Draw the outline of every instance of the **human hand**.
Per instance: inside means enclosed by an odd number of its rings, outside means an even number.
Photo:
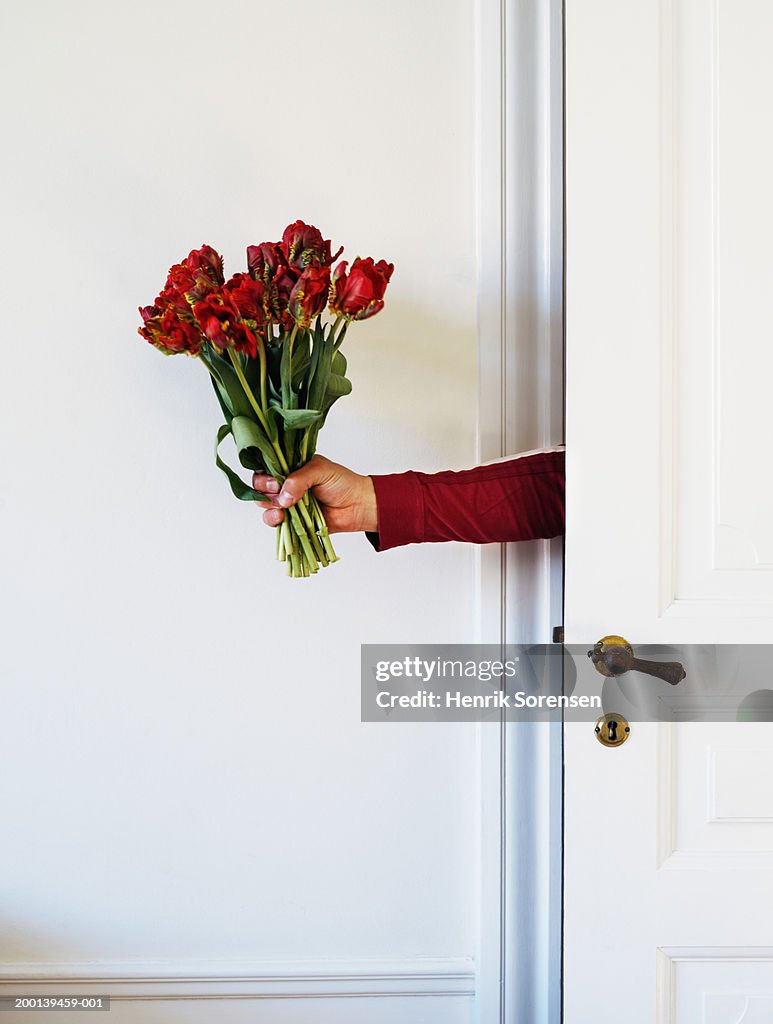
[[[310,488],[320,504],[330,533],[343,532],[377,532],[377,509],[375,491],[371,477],[358,474],[320,455],[315,455],[308,463],[288,476],[280,489],[276,478],[258,473],[253,474],[253,487],[271,500],[271,507],[262,512],[265,524],[276,527],[284,520],[284,509],[296,504]]]

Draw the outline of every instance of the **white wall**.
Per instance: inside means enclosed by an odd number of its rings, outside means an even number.
[[[261,981],[281,961],[290,995],[298,993],[297,973],[325,974],[339,960],[342,992],[364,970],[376,995],[403,971],[405,992],[465,990],[477,939],[477,758],[474,726],[380,726],[359,722],[359,644],[473,639],[473,551],[461,546],[430,546],[376,555],[361,535],[336,540],[343,561],[310,581],[287,580],[273,558],[273,537],[252,507],[235,502],[213,463],[212,440],[220,419],[204,373],[195,361],[163,358],[136,335],[138,305],[152,300],[169,265],[206,240],[225,253],[227,272],[241,269],[245,244],[278,236],[287,222],[302,216],[355,254],[389,258],[396,266],[385,313],[351,332],[347,347],[355,393],[333,411],[320,449],[362,471],[457,468],[473,464],[476,379],[473,150],[473,0],[424,0],[296,2],[113,0],[3,0],[0,66],[5,154],[2,166],[3,355],[1,516],[3,741],[0,745],[0,958],[6,978],[44,972],[99,978],[136,975],[252,977],[255,999],[271,993]],[[387,1001],[368,1020],[466,1021],[471,1001],[464,995]],[[122,1003],[122,1020],[182,1020],[175,1003]],[[296,1020],[286,1001],[267,1001],[260,1020]],[[330,1002],[306,1000],[304,1021],[332,1020]],[[249,998],[218,1014],[221,1020],[255,1019]]]

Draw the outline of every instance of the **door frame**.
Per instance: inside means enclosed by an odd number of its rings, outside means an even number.
[[[476,152],[479,379],[477,454],[479,462],[563,442],[564,433],[564,143],[563,0],[476,0]],[[480,943],[477,971],[478,1021],[487,1024],[557,1024],[561,1019],[563,740],[561,723],[507,724],[502,721],[479,725],[480,779]],[[555,540],[481,547],[477,555],[478,641],[487,643],[550,642],[563,619],[563,538]]]

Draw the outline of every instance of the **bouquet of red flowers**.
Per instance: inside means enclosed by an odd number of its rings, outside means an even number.
[[[394,266],[371,258],[342,261],[332,268],[344,247],[331,256],[331,243],[314,227],[298,221],[287,227],[280,242],[267,242],[247,247],[247,273],[238,273],[225,282],[222,257],[206,244],[170,269],[164,288],[153,305],[139,308],[143,323],[138,332],[166,355],[182,353],[199,358],[208,370],[225,422],[217,432],[215,462],[227,477],[234,495],[241,500],[267,500],[220,459],[219,446],[232,435],[242,467],[275,476],[280,482],[314,455],[318,433],[334,401],[352,391],[341,346],[351,321],[369,318],[383,309],[385,291]],[[307,576],[337,559],[320,506],[310,492],[287,515],[277,531],[277,557],[287,562],[289,576]]]

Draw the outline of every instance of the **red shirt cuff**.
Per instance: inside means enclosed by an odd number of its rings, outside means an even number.
[[[365,534],[377,552],[412,543],[418,543],[424,541],[424,506],[421,486],[416,473],[411,471],[401,473],[385,475],[371,475],[376,496],[378,525],[378,532]]]

